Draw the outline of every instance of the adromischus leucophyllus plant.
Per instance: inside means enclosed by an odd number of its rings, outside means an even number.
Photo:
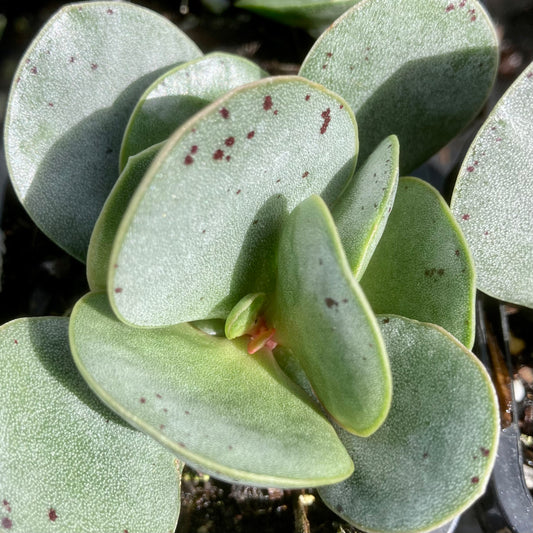
[[[497,452],[498,416],[491,381],[473,354],[475,277],[471,256],[461,229],[483,217],[479,193],[466,190],[472,176],[484,179],[480,170],[514,156],[512,126],[491,144],[481,133],[466,160],[451,211],[434,188],[417,178],[403,177],[448,141],[480,111],[494,81],[498,48],[491,22],[477,1],[407,0],[364,0],[345,13],[316,41],[297,76],[271,77],[248,60],[222,53],[205,55],[177,28],[155,13],[128,3],[96,2],[67,5],[43,28],[20,63],[9,98],[5,134],[6,155],[13,184],[29,214],[47,235],[86,265],[91,292],[78,302],[69,318],[19,319],[2,329],[0,415],[3,427],[0,490],[2,528],[17,531],[173,531],[179,512],[179,477],[182,460],[218,478],[259,486],[318,487],[326,504],[347,521],[367,531],[426,531],[449,521],[482,494]],[[531,76],[525,72],[520,87],[507,94],[484,129],[486,135],[520,116],[513,100],[527,92]],[[491,162],[490,151],[501,140],[497,159]],[[519,97],[530,111],[529,96]]]

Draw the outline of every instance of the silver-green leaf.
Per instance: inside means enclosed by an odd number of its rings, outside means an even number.
[[[275,339],[297,357],[318,399],[329,414],[348,431],[365,436],[374,432],[386,418],[390,405],[392,390],[390,371],[384,344],[375,317],[359,285],[353,278],[331,216],[324,202],[317,196],[312,196],[294,209],[283,230],[278,253],[278,277],[274,301],[268,314],[276,330]]]
[[[499,435],[499,417],[496,399],[490,378],[476,357],[441,328],[398,317],[380,317],[380,321],[392,369],[394,392],[390,413],[382,427],[370,437],[362,439],[339,429],[339,434],[356,465],[355,473],[345,482],[320,489],[320,495],[328,506],[347,521],[364,531],[406,533],[427,531],[447,522],[474,502],[485,490],[496,455]]]
[[[384,231],[394,200],[398,184],[399,170],[399,146],[397,136],[391,136],[383,140],[356,173],[349,186],[332,209],[332,214],[349,263],[355,278],[360,280]]]
[[[180,464],[169,452],[144,434],[133,429],[105,407],[91,391],[78,373],[70,354],[68,340],[68,319],[52,317],[14,320],[0,328],[0,425],[2,429],[0,441],[0,507],[1,529],[12,533],[87,532],[115,533],[125,531],[136,533],[175,531],[180,506]]]
[[[90,294],[81,299],[74,308],[71,320],[71,345],[76,363],[86,381],[101,399],[131,424],[147,433],[169,448],[179,457],[204,472],[226,480],[262,486],[303,487],[332,483],[346,478],[353,470],[353,465],[332,427],[301,389],[297,388],[281,371],[268,350],[260,350],[253,356],[247,355],[245,339],[234,341],[206,334],[188,324],[156,329],[131,328],[116,319],[104,294]]]
[[[533,308],[533,203],[531,193],[533,189],[533,84],[533,62],[524,71],[503,96],[491,113],[472,144],[460,169],[451,204],[452,210],[464,233],[473,255],[476,267],[478,288],[492,297]]]
[[[144,8],[129,3],[105,2],[85,2],[67,5],[54,15],[37,36],[22,59],[14,78],[9,98],[5,124],[6,160],[15,189],[21,201],[38,226],[54,241],[78,259],[85,260],[90,235],[101,208],[118,175],[118,158],[123,132],[135,104],[147,86],[164,71],[177,64],[201,56],[201,52],[187,36],[165,18]]]
[[[249,60],[231,54],[213,53],[174,68],[162,75],[144,92],[132,113],[124,134],[120,156],[120,166],[123,170],[129,157],[168,138],[181,125],[202,108],[236,87],[258,80],[268,74]]]
[[[358,3],[336,21],[317,41],[305,59],[300,71],[301,75],[320,83],[344,97],[353,109],[359,125],[361,146],[360,160],[364,161],[383,138],[391,134],[397,135],[401,145],[400,166],[402,175],[413,170],[452,138],[476,116],[488,96],[496,74],[498,59],[498,47],[496,33],[482,5],[473,0],[366,0]]]
[[[289,212],[302,200],[314,193],[321,194],[329,206],[335,201],[353,174],[358,144],[355,120],[351,111],[342,99],[319,85],[295,76],[264,79],[236,89],[199,112],[172,136],[157,156],[130,203],[114,243],[108,287],[111,304],[122,321],[141,326],[159,326],[209,318],[225,318],[234,305],[247,293],[270,292],[275,284],[275,253],[280,229]]]
[[[392,210],[386,228],[361,280],[361,285],[375,313],[396,314],[422,321],[438,324],[447,330],[469,348],[473,346],[475,330],[475,272],[472,258],[463,235],[448,206],[438,192],[430,185],[417,178],[401,178]]]

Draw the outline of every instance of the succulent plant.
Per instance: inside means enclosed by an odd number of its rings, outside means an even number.
[[[528,70],[495,110],[465,159],[451,210],[434,187],[408,174],[467,125],[483,106],[496,75],[497,43],[491,22],[477,1],[407,0],[364,0],[347,11],[316,41],[297,76],[272,77],[249,61],[222,52],[204,56],[188,37],[157,14],[128,3],[94,2],[66,5],[41,31],[20,63],[10,94],[5,126],[6,154],[12,182],[24,206],[43,232],[75,257],[86,262],[90,292],[76,304],[69,318],[20,319],[2,326],[0,417],[4,430],[0,476],[2,528],[17,531],[173,531],[179,512],[179,474],[184,462],[220,479],[266,487],[318,487],[326,504],[347,521],[366,531],[427,531],[452,519],[483,493],[496,456],[499,428],[495,395],[488,375],[473,353],[475,286],[488,291],[482,232],[495,233],[489,245],[503,240],[491,224],[500,199],[497,185],[486,215],[484,187],[495,170],[510,180],[508,208],[530,174],[505,172],[511,151],[517,168],[530,167],[524,109],[530,110]],[[528,305],[532,302],[510,290],[497,296]],[[518,223],[510,246],[523,246],[522,226]],[[526,197],[520,223],[532,225]],[[524,286],[531,288],[520,257]]]

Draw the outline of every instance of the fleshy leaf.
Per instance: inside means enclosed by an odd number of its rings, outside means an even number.
[[[105,290],[106,285],[113,242],[124,214],[131,199],[148,168],[164,143],[159,143],[129,158],[125,167],[104,204],[93,230],[91,237],[87,254],[87,279],[92,291]]]
[[[225,318],[236,303],[248,293],[272,291],[275,281],[274,259],[280,228],[288,213],[303,199],[314,193],[321,194],[329,206],[335,201],[353,174],[358,144],[355,120],[351,111],[342,99],[318,85],[298,77],[289,76],[264,79],[234,90],[197,114],[170,138],[150,168],[128,208],[114,245],[109,276],[108,290],[112,306],[122,321],[141,326],[158,326],[209,318]]]
[[[371,531],[406,533],[429,530],[448,522],[484,493],[496,455],[499,433],[498,409],[490,378],[475,356],[439,327],[398,317],[379,317],[390,360],[394,385],[394,392],[390,413],[382,427],[369,438],[363,439],[339,429],[339,434],[357,467],[353,475],[345,482],[320,489],[320,495],[330,508],[359,529]]]
[[[162,75],[144,92],[132,113],[123,138],[120,156],[120,164],[121,170],[126,165],[128,157],[138,153],[151,146],[165,140],[190,117],[207,105],[236,87],[258,80],[268,74],[249,60],[234,55],[222,53],[214,53],[174,68]]]
[[[323,29],[329,25],[344,12],[355,4],[359,0],[237,0],[235,6],[240,8],[247,9],[260,15],[271,18],[291,26],[302,27],[309,30],[314,34]]]
[[[473,263],[463,235],[444,200],[432,186],[418,178],[400,178],[395,202],[382,237],[361,280],[361,285],[375,313],[396,314],[442,326],[469,348],[473,346],[475,323],[475,275]]]
[[[497,36],[484,9],[476,0],[367,0],[358,3],[322,34],[309,53],[300,70],[301,75],[324,85],[344,97],[353,109],[359,125],[361,147],[360,160],[364,161],[383,138],[391,134],[397,134],[401,146],[400,163],[401,174],[409,173],[445,144],[476,116],[488,96],[496,74],[498,59]]]
[[[533,186],[533,147],[531,141],[533,134],[533,62],[511,86],[493,110],[470,147],[459,173],[451,204],[452,210],[464,233],[473,255],[476,267],[478,288],[491,296],[517,304],[533,308],[533,203],[531,193]]]
[[[351,273],[331,216],[324,202],[317,196],[312,196],[294,209],[283,230],[278,253],[278,277],[274,303],[270,318],[276,330],[276,341],[294,353],[305,372],[316,395],[325,409],[341,425],[355,434],[366,436],[375,431],[384,420],[390,406],[392,385],[387,357],[377,322],[363,293]]]
[[[353,470],[353,466],[330,424],[299,389],[280,370],[269,351],[263,350],[252,356],[247,355],[245,339],[234,341],[205,334],[187,324],[161,329],[131,328],[116,319],[104,294],[89,294],[77,303],[71,318],[71,343],[76,363],[83,376],[98,396],[128,422],[149,434],[171,449],[176,455],[202,471],[222,479],[263,486],[304,487],[331,483],[346,478]]]
[[[15,75],[8,102],[5,131],[6,160],[15,189],[24,206],[38,226],[54,241],[78,259],[85,260],[90,235],[101,208],[118,175],[117,168],[121,139],[130,114],[144,89],[164,71],[174,65],[201,56],[199,49],[184,33],[162,16],[133,4],[112,2],[84,2],[64,6],[46,25],[37,36],[24,56]]]
[[[14,320],[0,328],[0,426],[2,430],[0,441],[0,507],[1,529],[13,532],[49,532],[98,531],[103,533],[128,532],[166,532],[175,530],[180,506],[180,464],[170,453],[147,436],[133,429],[105,407],[90,390],[77,371],[70,354],[68,340],[68,319],[53,317]]]
[[[383,141],[369,157],[355,175],[349,186],[332,209],[332,214],[339,233],[340,238],[353,274],[358,281],[361,277],[384,231],[394,200],[398,184],[399,168],[399,145],[396,136],[390,136]]]
[[[250,330],[257,318],[265,301],[266,297],[265,293],[254,293],[245,296],[237,303],[228,316],[225,326],[225,334],[228,339],[233,339],[243,335]]]

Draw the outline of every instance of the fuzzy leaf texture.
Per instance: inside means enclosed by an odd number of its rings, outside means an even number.
[[[131,112],[142,93],[157,77],[172,66],[202,56],[200,50],[184,33],[162,16],[134,4],[111,2],[83,2],[65,6],[53,16],[36,37],[23,57],[15,74],[9,97],[5,123],[6,160],[14,187],[22,203],[36,224],[55,242],[79,260],[85,260],[91,232],[106,198],[118,176],[118,157],[122,136]]]
[[[177,456],[201,471],[224,480],[262,486],[303,487],[333,483],[346,478],[353,470],[353,465],[330,424],[303,392],[292,383],[278,367],[269,351],[261,350],[252,356],[247,355],[245,339],[232,341],[204,333],[188,324],[156,329],[131,328],[116,319],[104,293],[87,295],[76,304],[71,319],[71,345],[76,364],[89,385],[102,400],[122,417],[166,446]]]
[[[459,172],[452,199],[451,208],[464,233],[473,255],[477,273],[477,287],[494,298],[533,308],[533,204],[531,192],[533,188],[533,147],[531,141],[533,134],[533,62],[524,71],[501,98],[478,133],[467,154]]]
[[[276,291],[270,314],[276,333],[276,340],[295,355],[305,372],[315,394],[325,409],[339,424],[355,434],[366,436],[374,432],[385,420],[390,406],[392,386],[389,366],[384,344],[374,315],[359,285],[353,278],[331,216],[324,202],[317,196],[312,196],[293,210],[283,230],[278,255],[278,275]]]
[[[52,317],[19,319],[0,327],[0,426],[2,430],[0,440],[0,528],[11,533],[86,532],[166,533],[175,529],[180,509],[180,464],[171,454],[147,436],[131,428],[104,406],[90,390],[74,366],[68,345],[68,319]]]
[[[364,161],[381,141],[390,134],[397,135],[401,146],[400,161],[400,172],[404,174],[414,169],[449,141],[476,116],[488,96],[496,75],[498,60],[498,45],[495,31],[483,7],[476,0],[365,0],[358,3],[333,23],[319,38],[303,62],[300,75],[322,84],[345,98],[355,113],[359,125],[361,147],[360,160]]]
[[[467,508],[484,493],[496,457],[499,434],[498,406],[490,378],[478,359],[441,328],[395,316],[378,316],[390,360],[394,386],[391,410],[384,424],[369,438],[357,437],[339,429],[339,434],[356,466],[354,473],[347,481],[318,490],[324,502],[336,513],[361,530],[370,532],[411,533],[431,530],[447,522]]]
[[[210,318],[225,318],[236,303],[248,293],[272,291],[275,283],[274,257],[282,223],[297,204],[311,194],[320,194],[330,206],[336,200],[353,174],[358,146],[355,120],[351,111],[342,99],[319,85],[299,77],[287,76],[261,80],[236,89],[199,112],[169,139],[148,170],[128,207],[114,242],[108,278],[108,293],[112,307],[121,321],[140,326],[160,326]]]

